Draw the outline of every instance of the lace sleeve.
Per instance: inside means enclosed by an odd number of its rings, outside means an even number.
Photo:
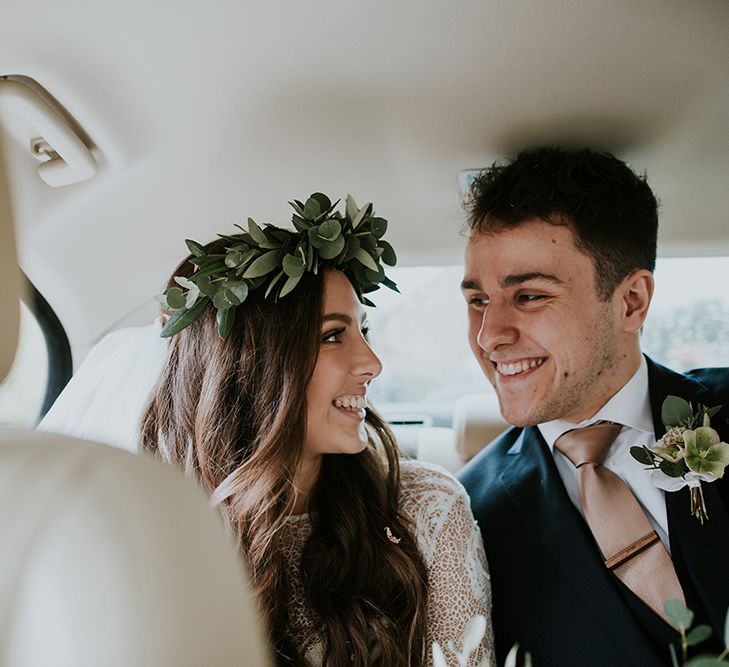
[[[429,598],[426,639],[427,643],[427,666],[432,667],[433,661],[431,647],[435,640],[442,647],[449,667],[459,667],[457,657],[446,648],[451,640],[459,649],[466,624],[476,615],[484,615],[487,622],[485,635],[478,649],[471,656],[467,666],[493,665],[493,637],[491,623],[491,590],[486,559],[480,532],[471,512],[469,498],[460,483],[443,470],[422,464],[417,480],[413,485],[417,489],[411,503],[406,503],[413,508],[418,543],[426,563],[429,579]]]

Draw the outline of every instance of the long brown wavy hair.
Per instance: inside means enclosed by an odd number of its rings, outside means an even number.
[[[293,293],[279,302],[263,298],[262,289],[252,291],[237,311],[234,329],[225,342],[217,335],[214,309],[210,306],[196,322],[172,338],[168,361],[141,422],[141,446],[200,481],[232,527],[249,568],[255,593],[267,620],[278,665],[308,664],[289,639],[289,587],[280,537],[281,529],[294,506],[294,477],[302,458],[307,418],[306,390],[314,370],[320,346],[323,303],[323,273],[317,275],[306,273]],[[348,665],[418,666],[426,662],[425,631],[428,575],[409,524],[399,509],[400,476],[397,449],[391,431],[373,409],[367,408],[366,418],[369,446],[359,454],[324,454],[320,473],[308,507],[313,530],[304,548],[301,566],[305,598],[319,621],[326,666]],[[193,267],[185,260],[172,275],[190,275]],[[224,252],[224,240],[207,245],[208,253]],[[402,540],[395,547],[383,530],[387,526]]]

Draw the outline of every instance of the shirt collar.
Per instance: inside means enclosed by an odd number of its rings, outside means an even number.
[[[579,423],[575,424],[560,420],[555,420],[537,425],[550,449],[553,449],[554,443],[559,436],[570,430],[585,427],[598,421],[610,421],[622,424],[630,429],[653,434],[653,426],[648,387],[648,371],[645,357],[641,356],[641,361],[639,367],[632,377],[623,386],[594,416]]]

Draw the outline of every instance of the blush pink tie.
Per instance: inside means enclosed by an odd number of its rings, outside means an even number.
[[[601,422],[587,427],[567,432],[558,438],[554,446],[577,467],[579,497],[586,520],[601,551],[606,565],[619,579],[649,607],[665,620],[664,603],[667,599],[685,600],[670,556],[634,495],[621,478],[602,465],[610,447],[622,428],[619,424]]]

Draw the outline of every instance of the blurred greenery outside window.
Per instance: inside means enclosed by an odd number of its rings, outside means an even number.
[[[372,385],[371,398],[386,416],[429,415],[434,425],[449,425],[454,401],[463,394],[493,391],[476,363],[467,341],[466,306],[459,289],[463,271],[462,266],[392,268],[387,272],[398,284],[402,295],[382,288],[370,296],[378,308],[367,309],[373,347],[383,362],[383,372]],[[653,360],[679,371],[706,366],[729,366],[729,278],[729,257],[714,258],[659,258],[656,273],[656,291],[642,335],[642,348]],[[33,314],[22,304],[20,346],[10,375],[0,387],[0,425],[34,426],[43,403],[48,375],[47,353],[43,334]]]
[[[464,271],[461,266],[392,268],[387,272],[398,284],[402,295],[382,288],[370,296],[378,307],[368,311],[373,347],[383,362],[384,370],[373,384],[372,400],[388,416],[399,411],[436,414],[435,423],[446,423],[454,401],[462,394],[493,391],[476,363],[467,341],[466,304],[459,290]],[[729,257],[701,258],[666,258],[657,260],[656,290],[641,338],[641,349],[655,361],[678,371],[707,366],[729,366]]]

